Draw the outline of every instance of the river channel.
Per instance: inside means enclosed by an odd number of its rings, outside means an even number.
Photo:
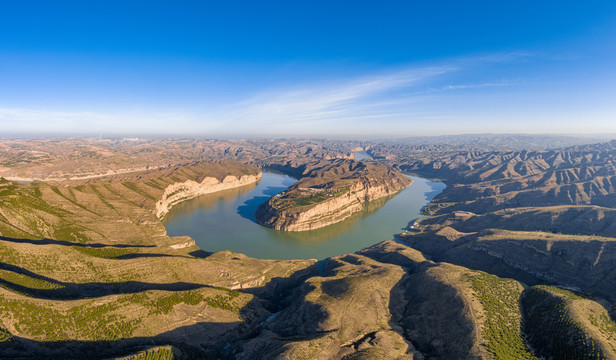
[[[275,259],[306,259],[311,258],[322,259],[332,256],[351,253],[379,242],[393,238],[394,234],[401,233],[410,221],[421,216],[420,211],[433,197],[444,189],[445,184],[411,175],[414,183],[394,196],[375,200],[367,204],[366,209],[341,222],[318,230],[299,232],[288,232],[275,230],[259,225],[254,218],[254,213],[259,205],[294,183],[296,179],[283,174],[264,171],[262,179],[259,183],[203,196],[181,203],[173,207],[165,219],[167,233],[171,236],[189,235],[202,250],[210,252],[229,250],[245,254],[252,257]]]

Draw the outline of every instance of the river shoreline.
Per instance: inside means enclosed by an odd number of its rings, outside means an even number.
[[[201,249],[208,252],[229,250],[258,258],[281,259],[322,259],[332,256],[351,253],[384,240],[393,239],[395,234],[402,232],[411,219],[420,217],[421,209],[446,186],[442,183],[434,182],[418,177],[412,177],[414,184],[395,195],[369,202],[366,209],[339,223],[315,230],[298,232],[287,232],[275,230],[261,226],[254,220],[254,213],[258,206],[276,194],[292,185],[297,180],[288,176],[264,171],[261,182],[257,184],[206,195],[176,205],[165,217],[167,233],[171,236],[190,236]]]

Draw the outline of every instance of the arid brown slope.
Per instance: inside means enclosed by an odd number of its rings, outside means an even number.
[[[8,356],[60,357],[68,355],[95,358],[132,353],[154,346],[172,345],[180,358],[224,357],[229,358],[295,357],[347,359],[358,358],[417,358],[453,354],[474,358],[489,358],[481,349],[488,336],[480,335],[485,327],[473,314],[485,311],[472,287],[471,277],[480,275],[460,267],[428,262],[415,250],[388,241],[361,254],[337,257],[326,262],[318,275],[313,261],[276,261],[251,259],[239,254],[224,252],[208,255],[196,250],[189,239],[172,239],[160,233],[154,239],[147,236],[161,226],[156,220],[144,183],[154,180],[160,184],[161,178],[143,176],[128,188],[122,183],[99,180],[89,185],[109,187],[124,196],[107,196],[112,192],[102,192],[98,205],[88,207],[83,204],[97,204],[80,185],[59,188],[61,195],[45,184],[18,185],[6,184],[9,197],[26,191],[25,199],[35,204],[33,211],[38,214],[31,225],[48,229],[49,234],[55,234],[59,225],[50,219],[82,219],[84,231],[71,231],[64,240],[3,237],[0,305],[3,332],[2,353]],[[139,216],[124,219],[131,226],[130,239],[120,237],[121,233],[109,243],[104,241],[111,233],[106,230],[98,237],[93,236],[114,209],[132,210]],[[49,210],[44,204],[52,204],[63,214],[47,217],[42,214]],[[434,289],[439,298],[417,296],[422,288]],[[34,232],[24,219],[23,235]],[[459,322],[449,323],[452,316],[461,318]],[[458,338],[455,342],[445,340],[454,335]],[[418,308],[435,310],[417,313]],[[521,334],[514,332],[512,336],[521,339]],[[12,207],[10,214],[19,212]]]
[[[163,224],[158,221],[154,212],[156,203],[162,196],[168,186],[190,180],[200,182],[206,177],[212,177],[221,180],[230,175],[239,177],[245,175],[255,175],[261,172],[257,168],[233,162],[210,162],[173,166],[134,173],[85,180],[57,182],[34,182],[27,185],[18,185],[6,181],[0,185],[0,191],[3,201],[0,211],[0,235],[15,238],[45,238],[73,242],[112,244],[116,243],[131,244],[165,244],[171,240],[166,236]]]
[[[401,169],[431,173],[447,179],[449,187],[434,200],[443,204],[456,203],[454,208],[482,212],[511,207],[547,206],[560,205],[594,205],[610,207],[616,205],[616,140],[608,143],[549,151],[491,152],[484,153],[478,152],[427,154],[423,156],[419,153],[407,155],[407,160],[398,162]],[[446,207],[442,211],[451,211]]]
[[[388,240],[352,255],[338,256],[316,265],[314,261],[278,261],[253,259],[227,251],[211,254],[198,250],[190,238],[168,238],[154,210],[167,185],[204,176],[240,175],[255,168],[221,163],[221,172],[213,174],[209,164],[167,167],[159,172],[137,172],[113,178],[21,185],[3,181],[0,185],[2,223],[0,245],[0,356],[28,358],[57,357],[106,358],[117,356],[139,358],[150,352],[178,358],[201,358],[419,359],[444,358],[493,359],[534,359],[524,338],[534,344],[541,339],[521,330],[527,318],[538,329],[559,329],[559,320],[535,316],[533,294],[519,281],[568,283],[579,277],[584,291],[613,301],[612,238],[555,234],[542,231],[514,231],[517,225],[495,206],[473,220],[474,215],[448,213],[467,202],[437,202],[432,208],[443,216],[425,221],[423,231],[409,239],[414,247],[424,250],[430,260],[417,250]],[[584,299],[568,303],[568,315],[609,357],[609,348],[614,347],[613,323],[605,310],[611,304]],[[550,225],[556,233],[571,220],[583,223],[588,210],[589,232],[611,216],[610,208],[568,206],[565,210],[529,207],[510,217],[518,223],[525,223],[524,219],[559,214]],[[451,187],[463,192],[479,181],[463,170],[463,158],[478,159],[497,155],[475,153],[462,155],[458,168],[441,165]],[[271,147],[281,153],[268,152],[266,163],[288,166],[284,156],[296,154],[294,170],[306,165],[306,155],[292,152],[287,144],[278,149],[272,141]],[[230,148],[220,141],[219,153],[256,158],[254,147]],[[458,265],[481,269],[514,278],[502,278]],[[540,354],[549,358],[557,353],[543,347]],[[485,229],[492,220],[503,229]],[[449,155],[442,153],[429,155],[446,159]],[[511,180],[519,183],[520,177],[511,173]],[[322,143],[317,151],[329,152]],[[434,260],[450,260],[456,266]],[[192,147],[189,140],[180,147]],[[492,165],[485,163],[480,173]],[[563,335],[564,341],[576,340]]]
[[[448,186],[426,209],[426,213],[437,216],[423,220],[418,233],[409,233],[403,237],[413,246],[436,260],[450,262],[531,283],[553,283],[578,287],[589,293],[610,299],[616,299],[612,246],[616,232],[614,225],[616,206],[616,190],[613,185],[616,180],[616,140],[608,143],[548,151],[493,152],[484,153],[476,152],[442,154],[431,154],[423,160],[408,161],[403,168],[434,173],[447,179]]]
[[[232,290],[263,287],[299,272],[311,273],[314,261],[283,261],[259,260],[228,252],[209,254],[198,249],[189,237],[172,238],[166,236],[164,227],[154,213],[155,199],[162,194],[166,184],[209,176],[241,175],[245,173],[255,173],[258,169],[240,164],[200,163],[106,179],[91,180],[70,185],[39,183],[21,185],[3,181],[0,187],[2,202],[0,208],[0,311],[3,315],[1,326],[8,334],[0,349],[7,356],[59,357],[72,356],[95,358],[106,357],[148,344],[177,344],[184,354],[201,345],[214,346],[249,333],[268,314],[253,295]]]
[[[448,213],[428,218],[423,221],[423,225],[440,226],[452,226],[461,232],[470,233],[492,228],[508,230],[531,231],[537,231],[581,235],[594,235],[612,237],[616,237],[616,209],[596,206],[566,206],[561,205],[557,206],[535,207],[518,207],[472,215],[459,212]]]
[[[521,315],[518,300],[523,287],[514,280],[503,279],[449,264],[438,264],[427,260],[417,251],[389,240],[352,255],[344,255],[327,260],[320,276],[310,277],[279,302],[274,314],[265,322],[258,335],[250,341],[241,342],[235,357],[239,359],[273,358],[336,359],[425,359],[446,358],[475,359],[505,359],[504,354],[509,354],[511,359],[533,359],[520,334]],[[506,319],[501,323],[489,323],[495,319]],[[500,308],[492,307],[496,302]]]
[[[286,140],[246,140],[186,139],[111,139],[60,138],[56,139],[0,139],[0,176],[26,181],[35,180],[63,180],[99,176],[109,173],[119,173],[136,172],[151,168],[164,167],[198,161],[225,160],[239,161],[256,165],[279,164],[291,161],[305,162],[320,159],[352,158],[351,149],[356,146],[354,143],[337,141],[292,139]]]

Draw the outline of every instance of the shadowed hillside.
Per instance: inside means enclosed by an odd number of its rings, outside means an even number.
[[[463,153],[421,150],[377,162],[439,176],[447,180],[448,188],[425,209],[427,216],[415,228],[399,237],[406,245],[389,240],[357,252],[324,260],[265,261],[226,251],[210,253],[197,248],[189,237],[168,237],[159,217],[160,204],[172,205],[221,184],[235,186],[231,180],[260,173],[257,167],[234,162],[194,162],[98,177],[24,184],[0,180],[0,351],[3,358],[240,359],[282,358],[315,359],[526,359],[567,357],[613,358],[616,345],[610,311],[616,297],[614,279],[614,235],[611,178],[612,143],[554,151]],[[306,178],[296,186],[318,189],[332,178],[351,181],[347,175],[370,168],[388,170],[371,172],[377,178],[391,174],[387,166],[344,160],[316,160],[305,154],[345,154],[354,143],[329,144],[308,141],[300,148],[290,148],[299,142],[280,143],[214,142],[221,152],[211,156],[242,158]],[[567,187],[577,187],[579,198],[555,195]],[[576,294],[543,284],[565,285],[576,290]],[[544,205],[521,206],[525,197]],[[402,151],[400,146],[384,145],[379,150]],[[601,184],[601,189],[587,187],[592,183]],[[221,150],[236,149],[235,155]]]

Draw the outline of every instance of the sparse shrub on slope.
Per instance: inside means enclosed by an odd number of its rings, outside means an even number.
[[[478,272],[468,276],[474,295],[481,303],[484,310],[485,318],[482,334],[487,349],[492,354],[494,359],[505,360],[536,359],[531,353],[524,340],[521,333],[521,315],[519,307],[519,300],[521,289],[517,281],[510,279],[505,279],[485,273]]]
[[[126,356],[119,358],[114,359],[116,360],[175,360],[179,358],[174,351],[173,347],[169,346],[160,346],[158,347],[154,347],[137,353],[132,355]]]
[[[570,302],[581,299],[580,297],[568,291],[548,286],[536,286],[525,291],[521,301],[524,315],[524,329],[532,346],[538,354],[546,358],[569,360],[577,360],[590,359],[595,360],[608,359],[599,342],[592,338],[586,328],[573,318]]]

